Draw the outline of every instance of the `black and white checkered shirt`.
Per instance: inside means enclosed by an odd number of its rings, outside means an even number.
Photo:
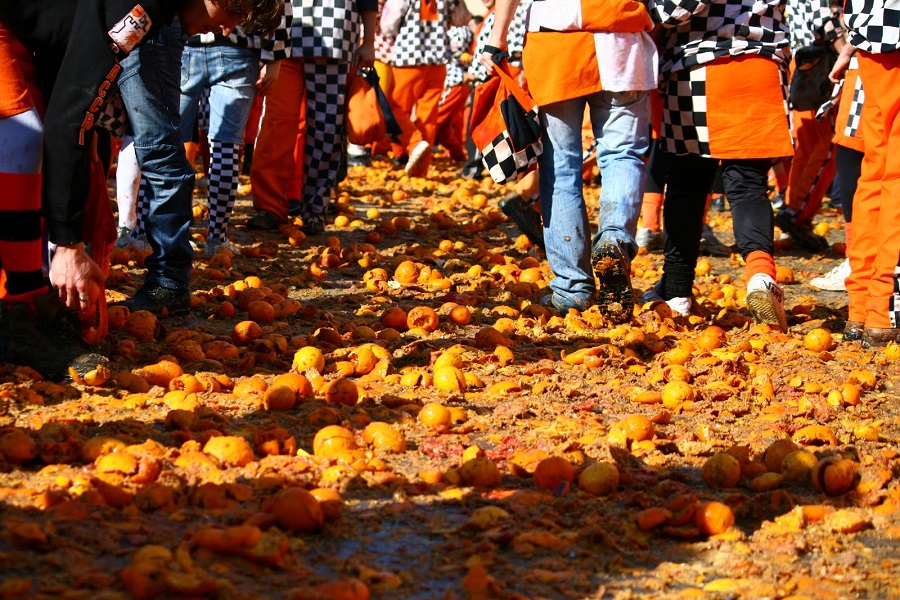
[[[474,36],[471,30],[468,26],[451,27],[448,31],[448,37],[450,45],[451,55],[451,59],[448,63],[444,86],[445,90],[462,84],[465,71],[465,67],[459,63],[462,54],[470,51]]]
[[[362,41],[362,11],[378,11],[377,0],[293,0],[293,21],[291,29],[292,45],[292,57],[324,57],[349,62]]]
[[[667,78],[671,73],[707,63],[724,56],[734,56],[754,54],[773,59],[782,64],[787,64],[789,57],[788,30],[784,14],[785,0],[657,0],[656,6],[650,10],[654,20],[669,29],[666,35],[661,68],[662,79]]]
[[[847,0],[845,6],[845,22],[850,32],[849,40],[852,45],[861,50],[872,53],[887,53],[900,50],[900,0]]]
[[[513,66],[521,67],[521,55],[524,45],[527,17],[532,0],[521,0],[508,28],[507,38],[508,50],[511,56],[519,57],[509,61]],[[483,52],[491,33],[494,21],[494,12],[491,12],[486,18],[476,40],[473,56],[473,61],[467,71],[476,81],[483,82],[488,80],[488,74],[484,66],[477,59]]]
[[[832,0],[788,0],[787,9],[787,14],[790,31],[791,46],[793,50],[806,46],[835,40],[845,32],[841,22],[841,11]]]
[[[239,26],[235,27],[227,39],[236,46],[260,49],[260,59],[264,62],[270,62],[290,57],[291,45],[290,29],[292,21],[293,8],[290,0],[285,0],[283,15],[276,29],[271,36],[261,36],[254,34],[248,34]]]
[[[406,10],[392,49],[391,64],[395,67],[403,67],[433,65],[445,65],[450,61],[451,55],[447,31],[450,27],[451,14],[463,0],[408,0]],[[435,11],[439,17],[435,20],[424,20],[418,17],[422,11],[422,4],[427,1],[436,3]]]

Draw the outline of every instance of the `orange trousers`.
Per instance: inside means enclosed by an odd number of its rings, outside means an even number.
[[[791,162],[786,197],[786,204],[797,213],[797,222],[802,224],[812,220],[821,206],[824,196],[828,192],[836,171],[834,145],[832,141],[834,134],[834,119],[833,112],[820,121],[815,118],[815,111],[793,111],[792,116],[796,141],[795,154]]]
[[[446,74],[446,65],[425,65],[409,67],[392,67],[393,89],[390,97],[391,107],[403,132],[400,136],[400,145],[392,145],[395,156],[409,154],[416,145],[424,140],[433,145],[437,135],[439,102],[443,89],[443,84]],[[427,152],[422,163],[423,171],[430,164],[431,153]],[[415,123],[410,117],[415,107]]]
[[[306,90],[303,59],[291,58],[282,61],[278,79],[266,94],[262,120],[254,151],[254,158],[251,168],[251,181],[253,192],[253,205],[256,210],[268,212],[280,221],[288,221],[288,206],[287,201],[292,178],[296,187],[296,171],[299,167],[302,178],[304,142],[297,137],[305,136],[306,126]],[[297,161],[296,150],[299,146],[301,156]]]
[[[900,260],[900,148],[900,53],[872,54],[861,51],[858,53],[860,75],[866,95],[861,124],[865,145],[865,154],[854,202],[853,220],[854,233],[848,248],[851,272],[846,282],[849,299],[849,320],[864,322],[867,328],[900,328],[900,295],[895,270]]]
[[[435,141],[445,148],[454,160],[461,161],[468,159],[465,147],[466,139],[466,104],[471,89],[466,83],[449,89],[443,103],[439,104],[438,115],[438,123]]]

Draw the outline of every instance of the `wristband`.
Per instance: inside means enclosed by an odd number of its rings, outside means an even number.
[[[495,64],[500,65],[505,58],[506,60],[509,56],[508,52],[494,46],[490,45],[485,45],[484,52],[491,54],[491,59]]]

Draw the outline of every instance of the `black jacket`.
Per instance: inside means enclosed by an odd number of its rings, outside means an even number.
[[[107,96],[118,74],[118,61],[127,53],[114,43],[108,32],[114,29],[139,5],[149,20],[141,28],[143,39],[155,35],[160,26],[171,22],[183,0],[1,0],[0,18],[35,56],[41,87],[47,98],[47,112],[44,119],[45,132],[43,174],[43,210],[48,222],[50,241],[59,244],[76,243],[83,240],[84,207],[89,193],[90,177],[88,146],[91,138],[87,133],[93,126],[96,112]]]

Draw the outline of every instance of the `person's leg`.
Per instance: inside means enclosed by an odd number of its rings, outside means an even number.
[[[253,205],[257,212],[270,214],[276,222],[286,222],[288,217],[287,196],[288,177],[294,168],[294,149],[305,92],[303,61],[297,58],[283,60],[278,79],[266,94],[260,129],[255,148],[254,162],[251,169],[251,183],[253,187]]]
[[[598,230],[591,243],[594,248],[603,243],[616,245],[629,262],[637,253],[638,248],[634,238],[642,200],[645,167],[644,158],[650,147],[649,131],[650,115],[649,92],[602,92],[588,96],[593,132],[599,141],[597,159],[605,184],[601,187]]]
[[[443,84],[446,74],[446,65],[427,65],[419,68],[421,78],[417,87],[421,90],[417,96],[415,104],[416,116],[416,126],[421,134],[422,141],[406,146],[410,157],[406,167],[407,174],[418,176],[425,176],[433,158],[432,148],[436,138],[440,97],[443,89]]]
[[[342,137],[345,114],[344,110],[347,75],[349,71],[349,63],[333,60],[307,61],[306,67],[307,97],[307,131],[304,155],[304,177],[303,196],[301,200],[301,212],[304,233],[315,234],[323,232],[325,213],[336,178],[343,150]]]
[[[860,73],[866,94],[862,122],[865,153],[854,203],[854,233],[850,248],[851,274],[846,283],[851,296],[850,320],[855,320],[860,312],[858,302],[865,300],[865,342],[871,345],[881,345],[888,341],[900,341],[900,283],[896,272],[900,253],[900,164],[897,159],[900,154],[900,57],[890,54],[876,55],[858,52]],[[860,289],[865,284],[865,293]]]
[[[391,91],[388,96],[392,111],[402,131],[399,136],[399,143],[391,144],[395,159],[408,154],[408,147],[414,147],[424,139],[418,125],[418,115],[416,123],[411,120],[411,115],[417,99],[418,95],[422,90],[423,81],[419,67],[395,67],[391,68],[393,84]]]
[[[581,140],[581,123],[586,103],[583,97],[541,107],[540,117],[543,131],[543,152],[539,160],[539,182],[545,246],[548,261],[555,276],[549,285],[553,293],[553,306],[563,312],[569,308],[585,309],[592,303],[595,289],[595,281],[590,259],[590,226],[584,201],[581,174],[582,157]]]
[[[133,133],[136,156],[143,175],[147,181],[146,192],[151,211],[145,225],[153,253],[144,261],[147,269],[143,287],[131,302],[133,308],[189,310],[189,277],[193,254],[189,242],[189,231],[194,173],[185,156],[179,131],[180,115],[179,111],[181,70],[180,61],[184,39],[178,26],[164,27],[155,38],[149,39],[122,61],[123,70],[119,83]],[[164,294],[154,292],[152,296],[147,295],[157,289],[165,290]]]
[[[236,198],[239,172],[239,152],[256,89],[255,84],[259,75],[258,60],[255,51],[246,48],[230,47],[217,47],[213,61],[209,66],[211,74],[209,135],[211,152],[209,175],[209,228],[205,253],[210,256],[226,239],[226,232]]]
[[[465,111],[469,93],[468,85],[463,84],[444,90],[438,112],[438,128],[435,141],[446,149],[453,160],[458,162],[466,160],[465,139]]]
[[[783,292],[776,282],[776,268],[774,260],[774,219],[767,196],[768,172],[773,162],[769,159],[723,160],[723,182],[732,210],[736,243],[746,263],[745,274],[747,281],[747,305],[758,323],[767,323],[786,332],[787,324],[783,303]]]
[[[696,155],[682,155],[666,154],[667,171],[665,200],[663,214],[665,237],[665,250],[663,283],[659,286],[660,294],[665,301],[675,298],[690,298],[692,294],[694,272],[698,258],[705,201],[718,165],[718,161]]]
[[[118,214],[118,225],[120,229],[134,230],[137,224],[137,199],[141,176],[137,163],[132,137],[128,135],[123,137],[117,161],[116,173]]]

